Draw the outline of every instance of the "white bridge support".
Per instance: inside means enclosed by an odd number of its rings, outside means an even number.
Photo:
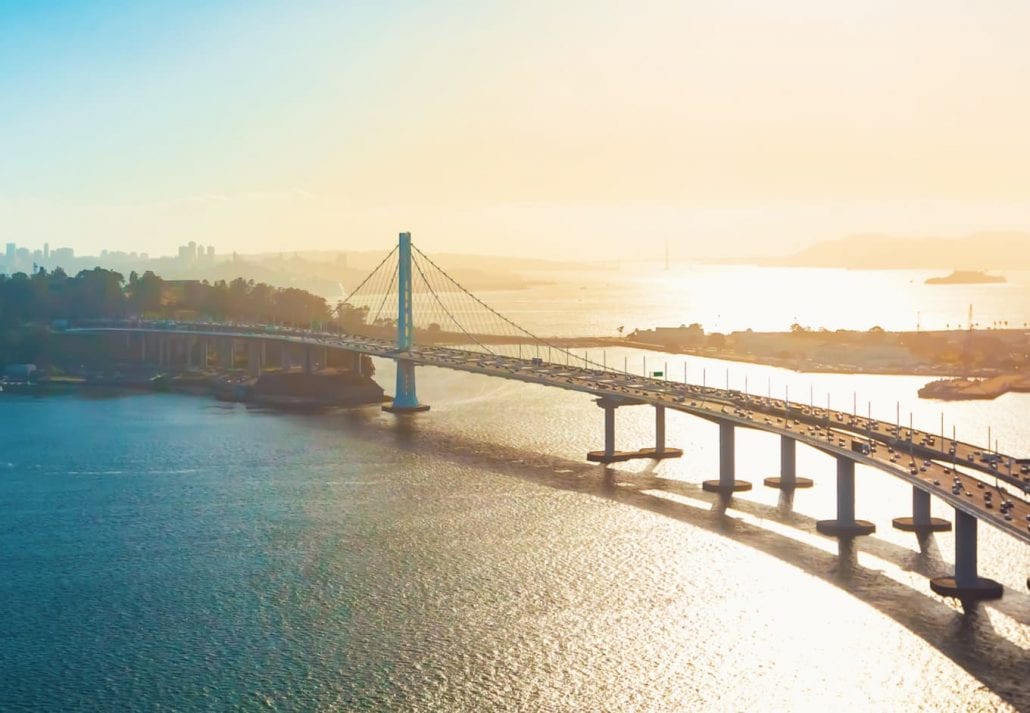
[[[765,477],[763,481],[766,486],[787,491],[791,491],[798,488],[809,488],[813,486],[813,481],[808,478],[796,476],[796,440],[791,435],[780,435],[780,476]]]
[[[669,448],[665,446],[665,407],[655,406],[655,448],[643,448],[636,451],[619,451],[615,449],[615,412],[618,407],[624,405],[631,405],[635,402],[628,402],[617,398],[601,397],[596,400],[597,405],[604,410],[604,449],[600,451],[590,451],[587,455],[587,461],[607,464],[641,458],[657,460],[682,457],[682,450],[677,448]]]
[[[912,516],[895,518],[892,522],[894,528],[904,531],[921,534],[948,531],[952,528],[951,523],[941,518],[935,518],[931,516],[931,493],[913,485],[912,492]]]
[[[702,487],[704,491],[725,494],[750,490],[752,486],[751,482],[735,479],[735,425],[729,421],[718,421],[719,431],[719,480],[703,480]]]
[[[875,532],[875,525],[868,521],[855,519],[855,461],[847,457],[837,455],[837,517],[833,520],[821,520],[816,523],[816,530],[822,534],[844,538],[866,535]]]
[[[956,508],[955,513],[955,559],[954,576],[946,576],[931,578],[930,583],[931,590],[940,595],[958,598],[964,602],[1002,598],[1003,586],[996,581],[977,576],[977,528],[978,522],[976,517]]]

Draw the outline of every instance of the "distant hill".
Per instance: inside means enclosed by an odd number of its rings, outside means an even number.
[[[766,266],[830,267],[858,269],[920,269],[1017,270],[1030,269],[1030,233],[1008,232],[983,232],[960,238],[927,237],[923,238],[904,238],[881,235],[856,235],[836,240],[820,242],[790,256],[758,258],[755,263]]]

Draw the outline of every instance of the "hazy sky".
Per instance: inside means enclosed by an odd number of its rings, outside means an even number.
[[[667,238],[675,256],[777,253],[817,240],[861,232],[958,235],[981,229],[1030,229],[1030,2],[1001,0],[986,2],[667,1],[371,2],[0,2],[0,241],[71,246],[84,253],[104,247],[168,253],[185,240],[216,244],[220,251],[369,247],[389,244],[399,230],[410,229],[423,249],[564,257],[659,254]]]

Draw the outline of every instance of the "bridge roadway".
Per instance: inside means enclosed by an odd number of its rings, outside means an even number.
[[[660,406],[709,420],[786,436],[835,457],[842,457],[885,471],[1026,543],[1030,543],[1030,505],[1025,498],[1030,486],[1030,473],[1022,466],[1014,473],[1015,458],[999,454],[992,465],[985,449],[932,434],[850,414],[745,394],[738,391],[635,376],[620,372],[467,351],[448,347],[414,345],[408,352],[398,352],[394,343],[381,339],[304,330],[181,323],[163,327],[153,325],[86,327],[66,330],[79,333],[120,332],[280,341],[309,346],[346,350],[383,358],[554,387],[615,399],[623,404]],[[852,450],[852,440],[869,444],[868,454]],[[1004,502],[1011,502],[1007,517],[1000,508]]]

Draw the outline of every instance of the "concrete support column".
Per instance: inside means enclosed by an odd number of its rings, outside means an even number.
[[[973,516],[961,511],[956,511],[955,558],[955,576],[956,584],[963,586],[975,583],[978,579],[977,570],[977,554],[978,544],[977,519]]]
[[[664,453],[665,449],[665,406],[655,406],[655,451],[656,455],[660,455]]]
[[[201,367],[203,370],[207,370],[209,363],[209,339],[205,337],[201,342]]]
[[[164,366],[166,362],[166,340],[163,335],[157,335],[158,363],[159,366]]]
[[[321,368],[325,370],[328,366],[328,355],[329,351],[327,347],[323,347],[321,355]]]
[[[604,410],[604,426],[605,430],[604,443],[604,456],[611,457],[615,451],[615,406],[610,404],[606,404],[602,406]]]
[[[186,354],[186,362],[188,369],[192,370],[194,365],[193,360],[193,350],[195,343],[195,337],[186,337],[184,340],[184,346]]]
[[[720,485],[725,487],[733,483],[735,475],[735,428],[733,424],[724,422],[719,425],[720,456],[719,459],[719,477]]]
[[[310,375],[314,369],[314,361],[313,348],[308,345],[303,346],[304,354],[304,373]]]
[[[665,446],[665,408],[661,406],[656,406],[655,416],[656,420],[656,439],[654,448],[648,447],[633,451],[621,451],[615,449],[615,411],[620,406],[634,404],[615,397],[601,397],[596,400],[597,405],[604,410],[605,439],[603,450],[587,452],[587,461],[607,464],[635,459],[649,459],[658,460],[682,457],[682,450],[677,448],[670,448]]]
[[[280,353],[281,367],[283,371],[288,371],[292,368],[291,350],[290,352],[291,346],[289,342],[280,342]]]
[[[944,519],[931,517],[931,493],[913,485],[912,498],[912,517],[893,518],[892,524],[897,529],[910,532],[925,533],[947,531],[951,529],[951,523]]]
[[[230,365],[229,363],[228,350],[228,338],[223,337],[217,338],[216,347],[219,366],[224,369],[228,369]]]
[[[855,521],[854,513],[855,509],[855,463],[849,459],[843,458],[837,458],[837,521],[843,525],[853,525]]]
[[[720,421],[719,426],[720,454],[719,461],[719,479],[702,481],[702,489],[709,492],[729,493],[750,490],[752,486],[750,482],[735,479],[735,425],[729,421]]]
[[[405,359],[396,359],[396,388],[393,403],[382,407],[384,411],[392,413],[410,413],[428,411],[430,406],[419,403],[417,398],[415,376],[415,363]],[[310,360],[310,347],[306,352]]]
[[[1002,598],[1003,586],[995,581],[977,575],[977,518],[963,511],[955,509],[955,565],[953,577],[938,577],[930,579],[931,590],[940,595],[960,598],[962,602]]]
[[[790,435],[781,435],[780,464],[780,475],[765,478],[763,482],[767,486],[787,491],[799,488],[808,488],[813,486],[813,481],[808,478],[796,476],[796,440]]]
[[[262,371],[261,344],[250,340],[247,345],[248,349],[247,356],[248,373],[252,376],[259,377]]]
[[[147,343],[148,335],[142,332],[140,342],[140,354],[141,362],[145,364],[147,361]]]
[[[823,534],[841,537],[851,537],[870,534],[875,531],[875,524],[864,520],[855,520],[855,461],[843,456],[837,456],[837,518],[833,520],[823,520],[816,523],[817,531]]]
[[[604,448],[600,451],[591,451],[587,453],[587,461],[607,464],[627,460],[627,454],[615,450],[615,412],[620,402],[602,397],[597,399],[595,403],[604,410]]]

